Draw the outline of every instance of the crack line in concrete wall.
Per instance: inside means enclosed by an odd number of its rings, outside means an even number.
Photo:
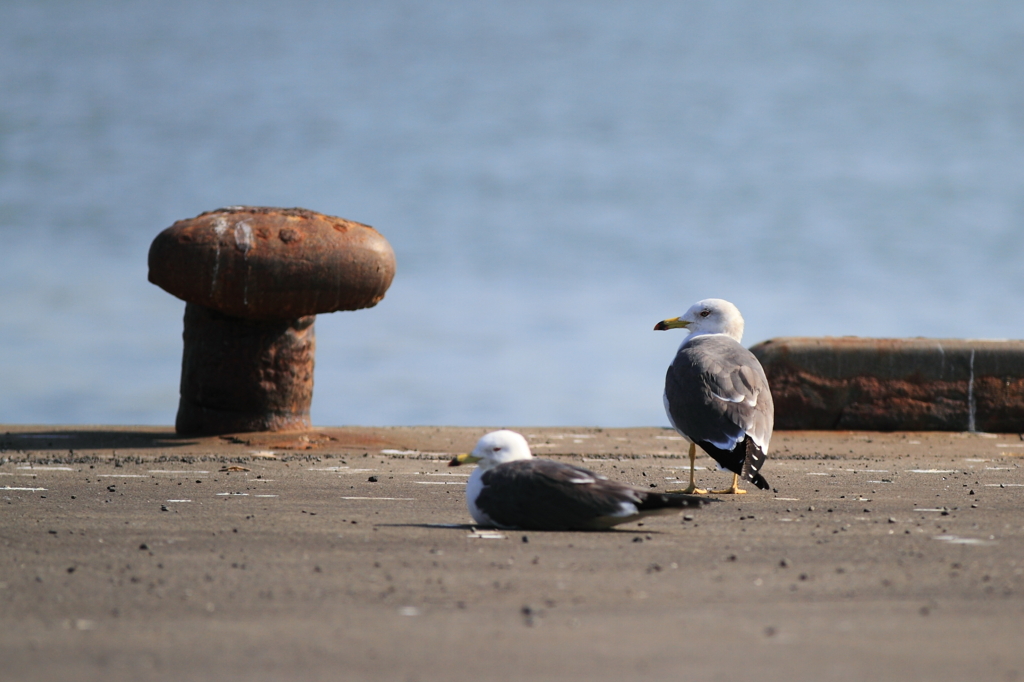
[[[968,432],[976,432],[976,403],[974,395],[974,371],[975,349],[972,349],[970,354],[969,365],[968,403]]]

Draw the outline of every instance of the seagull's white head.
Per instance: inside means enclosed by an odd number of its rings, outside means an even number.
[[[689,332],[688,338],[702,334],[725,334],[740,343],[744,329],[744,321],[738,309],[731,303],[722,299],[705,299],[692,305],[686,313],[680,317],[663,320],[654,327],[655,330],[664,330],[676,328],[686,328]]]
[[[484,470],[489,469],[506,462],[533,458],[529,446],[525,438],[519,433],[508,430],[498,430],[484,435],[478,442],[472,453],[458,455],[450,461],[449,466],[456,466],[468,463],[479,463],[479,467]]]

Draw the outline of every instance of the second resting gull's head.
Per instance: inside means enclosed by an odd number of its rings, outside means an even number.
[[[489,433],[480,438],[474,450],[468,454],[459,455],[450,462],[451,466],[472,463],[478,463],[479,467],[485,470],[507,462],[533,458],[529,446],[525,438],[519,433],[508,430],[497,430]]]

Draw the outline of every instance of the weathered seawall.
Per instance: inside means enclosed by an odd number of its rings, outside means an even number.
[[[1024,340],[904,339],[880,339],[853,337],[788,337],[768,340],[750,348],[765,368],[775,403],[777,429],[934,430],[953,431],[1024,432]]]

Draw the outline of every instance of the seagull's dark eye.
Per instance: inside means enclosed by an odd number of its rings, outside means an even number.
[[[710,315],[711,311],[707,309],[703,309],[700,313],[701,318],[705,318]]]
[[[493,453],[494,452],[498,452],[501,451],[501,447],[500,446],[496,446],[492,448]]]

